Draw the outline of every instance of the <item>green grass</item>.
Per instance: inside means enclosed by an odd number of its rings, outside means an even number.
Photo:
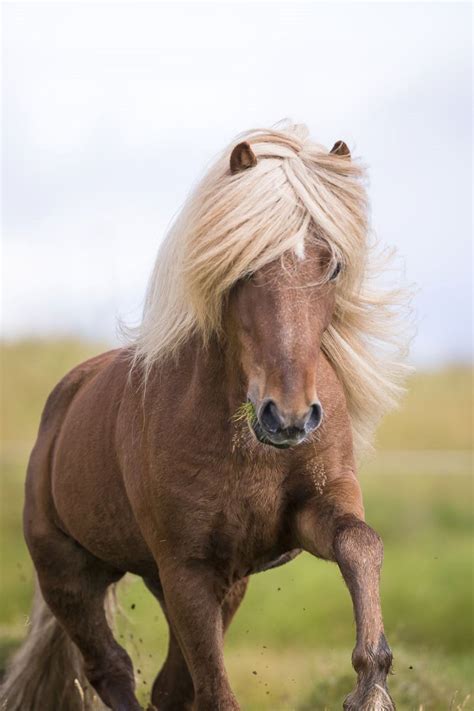
[[[456,367],[438,374],[422,374],[412,379],[404,407],[384,423],[379,440],[384,449],[364,465],[360,475],[368,520],[383,536],[385,547],[382,593],[386,631],[395,655],[395,670],[390,686],[400,710],[431,711],[474,708],[470,694],[472,690],[473,611],[472,462],[469,455],[470,435],[468,431],[470,371]],[[303,711],[341,708],[342,699],[355,682],[349,659],[355,638],[350,599],[336,566],[302,555],[289,565],[253,577],[247,595],[229,633],[226,646],[226,658],[232,683],[244,711]],[[97,351],[94,347],[71,342],[31,343],[3,347],[3,431],[1,501],[0,664],[25,633],[32,588],[32,570],[21,533],[22,489],[27,458],[46,394],[68,367]],[[159,608],[139,579],[132,577],[122,587],[118,632],[135,661],[138,685],[143,701],[166,651],[166,628]],[[435,425],[434,403],[439,403],[445,415],[445,428]]]
[[[1,403],[1,440],[12,440],[30,443],[36,435],[42,410],[47,396],[59,380],[73,367],[86,359],[107,349],[107,346],[68,340],[30,340],[1,344],[1,355],[2,394]]]
[[[472,372],[467,366],[453,366],[440,371],[415,373],[408,382],[408,391],[402,403],[401,409],[387,416],[383,422],[378,434],[377,443],[379,448],[398,449],[438,450],[443,449],[468,449],[472,448],[473,428],[473,388],[474,384]]]
[[[250,424],[256,421],[256,413],[254,405],[249,401],[248,401],[241,404],[237,409],[232,418],[233,422],[240,422],[245,421]]]

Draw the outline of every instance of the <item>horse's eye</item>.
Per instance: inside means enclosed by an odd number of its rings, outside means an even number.
[[[337,277],[341,271],[342,267],[342,266],[341,262],[337,262],[337,263],[330,277],[330,281],[334,281]]]

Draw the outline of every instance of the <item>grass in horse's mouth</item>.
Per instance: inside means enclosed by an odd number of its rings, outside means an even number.
[[[255,408],[253,404],[249,399],[238,407],[236,411],[232,417],[232,422],[239,422],[246,421],[252,427],[257,420],[257,416]]]

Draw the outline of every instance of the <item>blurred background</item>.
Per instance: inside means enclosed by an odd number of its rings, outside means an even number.
[[[410,360],[417,367],[401,409],[386,419],[378,436],[377,454],[360,467],[368,520],[383,536],[386,549],[382,588],[387,634],[396,655],[391,687],[400,710],[471,709],[473,632],[472,519],[472,165],[471,5],[467,3],[329,3],[267,2],[239,3],[85,2],[9,3],[2,4],[3,99],[2,122],[2,408],[0,666],[26,633],[32,586],[32,570],[20,531],[24,472],[46,395],[59,378],[79,361],[117,343],[117,318],[132,324],[139,321],[146,283],[159,243],[189,191],[218,152],[241,130],[272,125],[283,117],[306,123],[315,139],[329,147],[342,138],[369,167],[373,225],[382,243],[397,247],[405,281],[416,284],[415,306],[417,327]],[[350,599],[336,567],[303,555],[289,566],[256,577],[229,635],[226,652],[233,685],[245,711],[337,709],[354,682],[350,661],[354,632]],[[142,701],[165,654],[166,634],[160,612],[138,579],[133,578],[123,587],[119,635],[134,657]]]

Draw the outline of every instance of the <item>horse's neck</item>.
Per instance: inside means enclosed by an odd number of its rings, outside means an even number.
[[[199,338],[195,336],[189,339],[182,347],[176,358],[171,359],[162,367],[159,379],[162,384],[170,380],[179,380],[180,386],[194,402],[195,406],[205,411],[211,402],[216,409],[234,409],[245,400],[245,388],[240,364],[238,358],[232,349],[222,344],[216,339],[212,339],[209,344],[203,346]]]

